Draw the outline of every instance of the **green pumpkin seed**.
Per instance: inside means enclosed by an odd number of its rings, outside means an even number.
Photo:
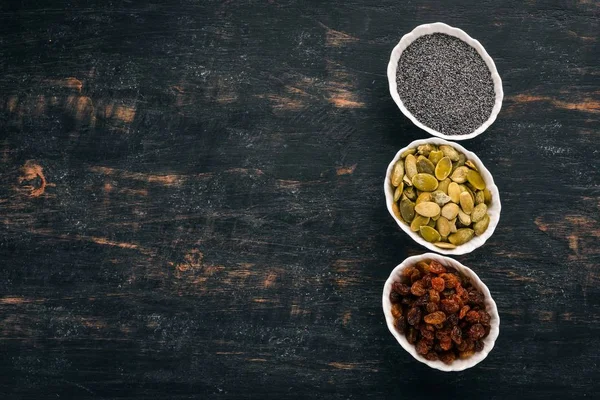
[[[485,182],[481,176],[477,171],[469,169],[466,176],[468,181],[474,188],[478,190],[482,190],[486,188]]]
[[[462,184],[460,185],[459,185],[461,189],[461,193],[464,192],[465,192],[469,193],[473,200],[474,203],[475,201],[475,195],[471,189],[467,186]]]
[[[427,225],[433,228],[435,228],[436,221],[432,219],[430,219],[428,224]]]
[[[485,203],[489,205],[492,201],[492,195],[490,190],[487,187],[483,190]]]
[[[441,207],[442,207],[447,203],[451,201],[451,197],[446,194],[438,189],[431,194],[431,200],[437,204]]]
[[[415,211],[419,214],[425,217],[436,217],[440,212],[440,208],[436,203],[432,202],[423,202],[415,206]]]
[[[482,220],[487,213],[487,207],[484,203],[480,203],[474,207],[471,217],[472,222],[476,223]]]
[[[457,150],[456,151],[453,147],[446,145],[441,145],[440,144],[439,149],[443,152],[444,156],[449,157],[451,161],[458,161],[460,157],[460,155]]]
[[[426,158],[430,153],[431,151],[435,151],[436,150],[434,145],[430,144],[424,144],[426,145],[421,145],[417,147],[417,150],[418,154],[424,155]]]
[[[404,151],[401,155],[401,159],[405,159],[408,155],[412,155],[416,153],[416,149],[415,148],[411,148]]]
[[[414,187],[411,186],[404,189],[403,194],[405,196],[410,200],[413,201],[415,201],[417,197],[417,194]]]
[[[445,217],[446,219],[451,220],[457,217],[459,211],[459,207],[457,204],[453,203],[447,203],[441,210],[441,216]]]
[[[479,171],[477,167],[471,160],[467,160],[464,164],[466,166],[476,171]]]
[[[391,179],[392,185],[396,187],[401,183],[404,176],[404,162],[400,161],[398,161],[394,166]]]
[[[405,174],[403,180],[404,186],[409,187],[413,186],[412,185],[412,180],[406,175]]]
[[[410,226],[411,231],[415,232],[419,231],[420,227],[428,225],[430,218],[428,217],[424,217],[420,215],[416,215],[413,220]]]
[[[396,188],[394,192],[394,198],[393,196],[394,202],[397,202],[400,198],[403,192],[404,186],[404,182],[400,182],[400,185],[397,187]]]
[[[462,209],[465,213],[470,215],[472,212],[474,208],[474,203],[473,199],[469,193],[467,192],[462,192],[460,195],[460,205]]]
[[[478,204],[485,203],[485,196],[483,191],[480,190],[476,192],[475,197],[475,204]]]
[[[451,173],[452,173],[459,167],[464,166],[464,165],[466,161],[466,157],[461,153],[459,156],[459,160],[454,162],[453,163],[452,169]]]
[[[456,246],[450,243],[444,242],[437,242],[433,244],[435,245],[435,246],[442,249],[455,249],[456,247]]]
[[[438,162],[436,167],[435,168],[435,175],[437,179],[441,181],[445,179],[450,175],[452,168],[452,163],[449,157],[445,156]]]
[[[452,181],[448,178],[446,178],[439,183],[437,191],[438,189],[444,193],[448,194],[448,187],[449,185]]]
[[[467,181],[467,173],[469,170],[467,167],[461,166],[454,171],[450,177],[454,182],[459,183],[463,183]]]
[[[442,237],[446,236],[447,237],[451,232],[451,225],[449,221],[445,218],[444,217],[440,217],[436,222],[436,226],[437,230]]]
[[[423,238],[427,241],[431,243],[439,242],[441,238],[441,237],[438,231],[437,232],[434,228],[427,226],[421,226],[420,229],[420,233]]]
[[[425,173],[418,173],[412,178],[413,186],[420,190],[429,192],[433,191],[437,188],[439,183],[437,179],[432,175]]]
[[[419,173],[426,173],[432,175],[434,174],[435,168],[434,164],[428,159],[423,156],[419,156],[418,160],[417,161],[417,169]]]
[[[435,216],[430,218],[432,219],[432,220],[437,222],[437,220],[441,217],[441,213],[439,213]]]
[[[471,224],[472,220],[470,216],[461,210],[459,210],[458,215],[458,220],[463,227],[469,227]]]
[[[438,165],[437,164],[444,156],[443,152],[438,150],[439,151],[431,151],[428,158],[434,165]]]
[[[462,190],[458,184],[454,182],[451,182],[448,187],[448,194],[450,197],[452,202],[456,203],[458,204],[460,200],[460,194]]]
[[[490,218],[488,214],[485,214],[483,218],[479,221],[474,224],[473,227],[475,234],[478,236],[482,235],[487,229],[489,225],[490,221]]]
[[[409,223],[414,219],[415,213],[415,204],[407,198],[403,198],[400,203],[400,213],[403,219]]]
[[[405,173],[408,178],[411,179],[418,173],[416,163],[416,158],[411,154],[406,157],[405,162]]]
[[[392,209],[393,213],[396,217],[404,222],[404,221],[401,216],[398,205],[395,201],[392,205]]]
[[[424,192],[420,194],[419,195],[416,200],[416,204],[418,204],[422,202],[427,202],[431,201],[431,193],[429,192]]]
[[[448,236],[448,241],[453,244],[457,246],[461,245],[469,241],[473,238],[474,234],[474,230],[467,228],[461,228],[463,229],[458,229],[457,232],[452,234]]]

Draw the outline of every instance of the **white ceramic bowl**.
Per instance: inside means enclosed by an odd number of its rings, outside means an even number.
[[[390,214],[401,228],[405,232],[415,241],[430,250],[440,253],[450,255],[459,255],[469,253],[481,246],[491,237],[499,221],[501,209],[501,203],[498,188],[495,184],[492,175],[485,167],[482,162],[474,153],[467,150],[461,145],[437,138],[412,141],[408,146],[399,150],[394,158],[388,166],[384,184],[384,189],[386,200],[387,208]],[[488,208],[488,213],[490,218],[490,222],[487,230],[480,236],[475,236],[468,242],[453,249],[442,249],[437,247],[433,244],[426,241],[416,232],[411,231],[410,226],[399,220],[394,214],[392,209],[394,189],[391,183],[391,175],[396,161],[400,160],[400,156],[405,150],[419,146],[427,143],[439,145],[444,144],[453,147],[464,154],[470,160],[476,165],[480,173],[492,195],[492,201]]]
[[[390,92],[392,97],[404,115],[410,119],[415,125],[433,135],[442,138],[453,140],[462,140],[474,138],[485,131],[495,120],[501,108],[503,99],[503,93],[502,82],[493,60],[488,54],[480,42],[472,38],[461,29],[455,28],[443,23],[439,23],[426,24],[417,26],[414,30],[402,37],[400,42],[393,48],[387,70]],[[474,48],[484,60],[490,71],[494,83],[495,99],[495,104],[489,117],[482,125],[473,132],[469,134],[459,135],[447,135],[437,131],[423,124],[409,111],[405,107],[398,93],[397,87],[396,76],[398,62],[403,51],[418,37],[433,33],[444,33],[459,38]]]
[[[493,299],[487,287],[472,270],[458,262],[450,258],[431,253],[409,257],[405,260],[392,271],[384,286],[382,301],[383,309],[388,329],[402,347],[416,359],[432,368],[447,372],[454,371],[461,371],[473,367],[484,359],[493,348],[499,333],[500,320],[496,304]],[[483,339],[484,346],[483,350],[464,360],[459,359],[455,360],[452,364],[448,365],[440,361],[430,361],[417,353],[415,346],[409,343],[404,334],[397,330],[394,325],[394,319],[391,313],[391,306],[390,295],[393,283],[400,280],[402,270],[424,260],[435,260],[446,266],[451,266],[470,279],[473,286],[478,289],[484,294],[486,310],[491,316],[490,323],[491,327],[489,335]]]

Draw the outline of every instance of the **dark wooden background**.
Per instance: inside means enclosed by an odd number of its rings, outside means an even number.
[[[2,1],[0,17],[0,399],[10,399],[367,398],[549,398],[598,398],[600,350],[600,66],[600,3],[595,0],[418,1],[180,0],[161,3],[128,1],[37,1]],[[463,144],[477,153],[495,176],[504,209],[496,232],[484,247],[457,259],[475,270],[492,291],[501,315],[501,332],[495,348],[485,361],[469,371],[451,374],[434,371],[413,360],[387,331],[381,308],[381,288],[391,269],[408,256],[425,252],[397,227],[384,206],[383,182],[386,166],[399,148],[426,135],[403,117],[388,93],[386,70],[389,54],[401,36],[419,24],[437,21],[458,26],[481,42],[495,60],[504,82],[505,102],[497,122],[484,134]]]

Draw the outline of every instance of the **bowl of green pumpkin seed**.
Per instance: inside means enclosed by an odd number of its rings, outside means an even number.
[[[476,155],[458,144],[437,138],[414,141],[399,151],[388,166],[384,184],[384,189],[388,211],[403,231],[419,244],[433,251],[449,255],[457,255],[469,253],[484,244],[492,235],[499,221],[501,209],[499,192],[491,174]]]

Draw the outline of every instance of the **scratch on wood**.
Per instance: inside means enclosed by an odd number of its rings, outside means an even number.
[[[133,172],[108,167],[98,166],[93,166],[88,169],[92,172],[120,178],[159,184],[166,186],[177,186],[182,184],[186,180],[186,176],[173,174],[162,175]]]
[[[311,314],[310,310],[302,309],[301,309],[299,305],[295,304],[293,304],[291,308],[290,315],[292,316],[307,315]]]
[[[30,182],[39,179],[39,184],[36,188],[34,185],[36,182],[33,184],[22,186],[21,189],[28,191],[31,197],[38,197],[44,194],[47,185],[47,181],[45,177],[43,172],[43,168],[32,160],[28,160],[25,164],[21,169],[21,175],[18,180],[19,184],[21,185],[25,182],[29,181]]]
[[[246,361],[253,362],[267,362],[267,360],[262,358],[247,358]]]
[[[349,175],[353,174],[357,166],[357,164],[353,164],[353,165],[346,167],[340,167],[336,168],[336,173],[338,176]]]
[[[600,113],[600,101],[589,98],[587,98],[580,102],[570,102],[559,100],[549,96],[539,96],[520,94],[509,99],[520,104],[524,104],[534,102],[548,102],[554,106],[554,107],[569,110],[574,110],[592,113]]]
[[[554,312],[550,311],[538,311],[538,317],[540,321],[547,322],[551,322],[553,319],[554,321]]]
[[[326,37],[326,47],[340,47],[353,42],[359,41],[359,39],[344,32],[335,30],[331,28],[320,22],[317,23],[325,29]]]
[[[357,96],[352,90],[356,90],[355,83],[355,77],[344,71],[342,66],[327,59],[326,64],[326,68],[329,74],[329,80],[327,86],[327,90],[328,94],[327,98],[330,103],[339,108],[361,108],[365,107],[365,104],[359,100]]]
[[[271,273],[268,274],[266,278],[263,282],[263,286],[266,288],[273,286],[277,278],[277,274],[271,272]]]
[[[349,370],[360,369],[369,371],[374,372],[378,372],[378,369],[368,367],[362,363],[351,363],[335,362],[331,362],[327,364],[334,368],[342,370]]]
[[[239,355],[246,354],[243,352],[217,352],[214,354],[221,355]]]
[[[80,96],[72,95],[67,98],[66,103],[66,109],[73,114],[76,120],[81,122],[84,121],[94,127],[96,120],[95,109],[91,98],[87,96]]]
[[[522,282],[535,282],[535,279],[530,277],[523,276],[511,271],[509,271],[508,274],[508,276],[512,279]]]
[[[36,299],[26,298],[18,296],[5,296],[7,297],[0,298],[0,304],[7,305],[20,305],[30,303],[40,303],[45,301],[42,299]]]
[[[342,320],[342,324],[345,326],[347,326],[351,320],[351,311],[346,311],[343,316]]]
[[[53,86],[64,87],[68,88],[75,89],[79,92],[81,92],[83,85],[82,81],[74,77],[67,77],[67,78],[55,80],[51,79],[46,80],[45,82]]]
[[[585,41],[595,41],[596,39],[595,37],[585,36],[581,36],[576,33],[576,32],[570,30],[567,32],[569,36],[574,37],[581,39]]]
[[[6,108],[8,111],[12,113],[15,112],[18,104],[18,97],[16,96],[10,96],[6,102]]]
[[[92,242],[100,245],[104,245],[116,247],[127,249],[138,249],[138,245],[131,243],[125,242],[121,242],[113,241],[103,237],[97,237],[93,236],[88,238]],[[84,237],[79,237],[82,238]]]

